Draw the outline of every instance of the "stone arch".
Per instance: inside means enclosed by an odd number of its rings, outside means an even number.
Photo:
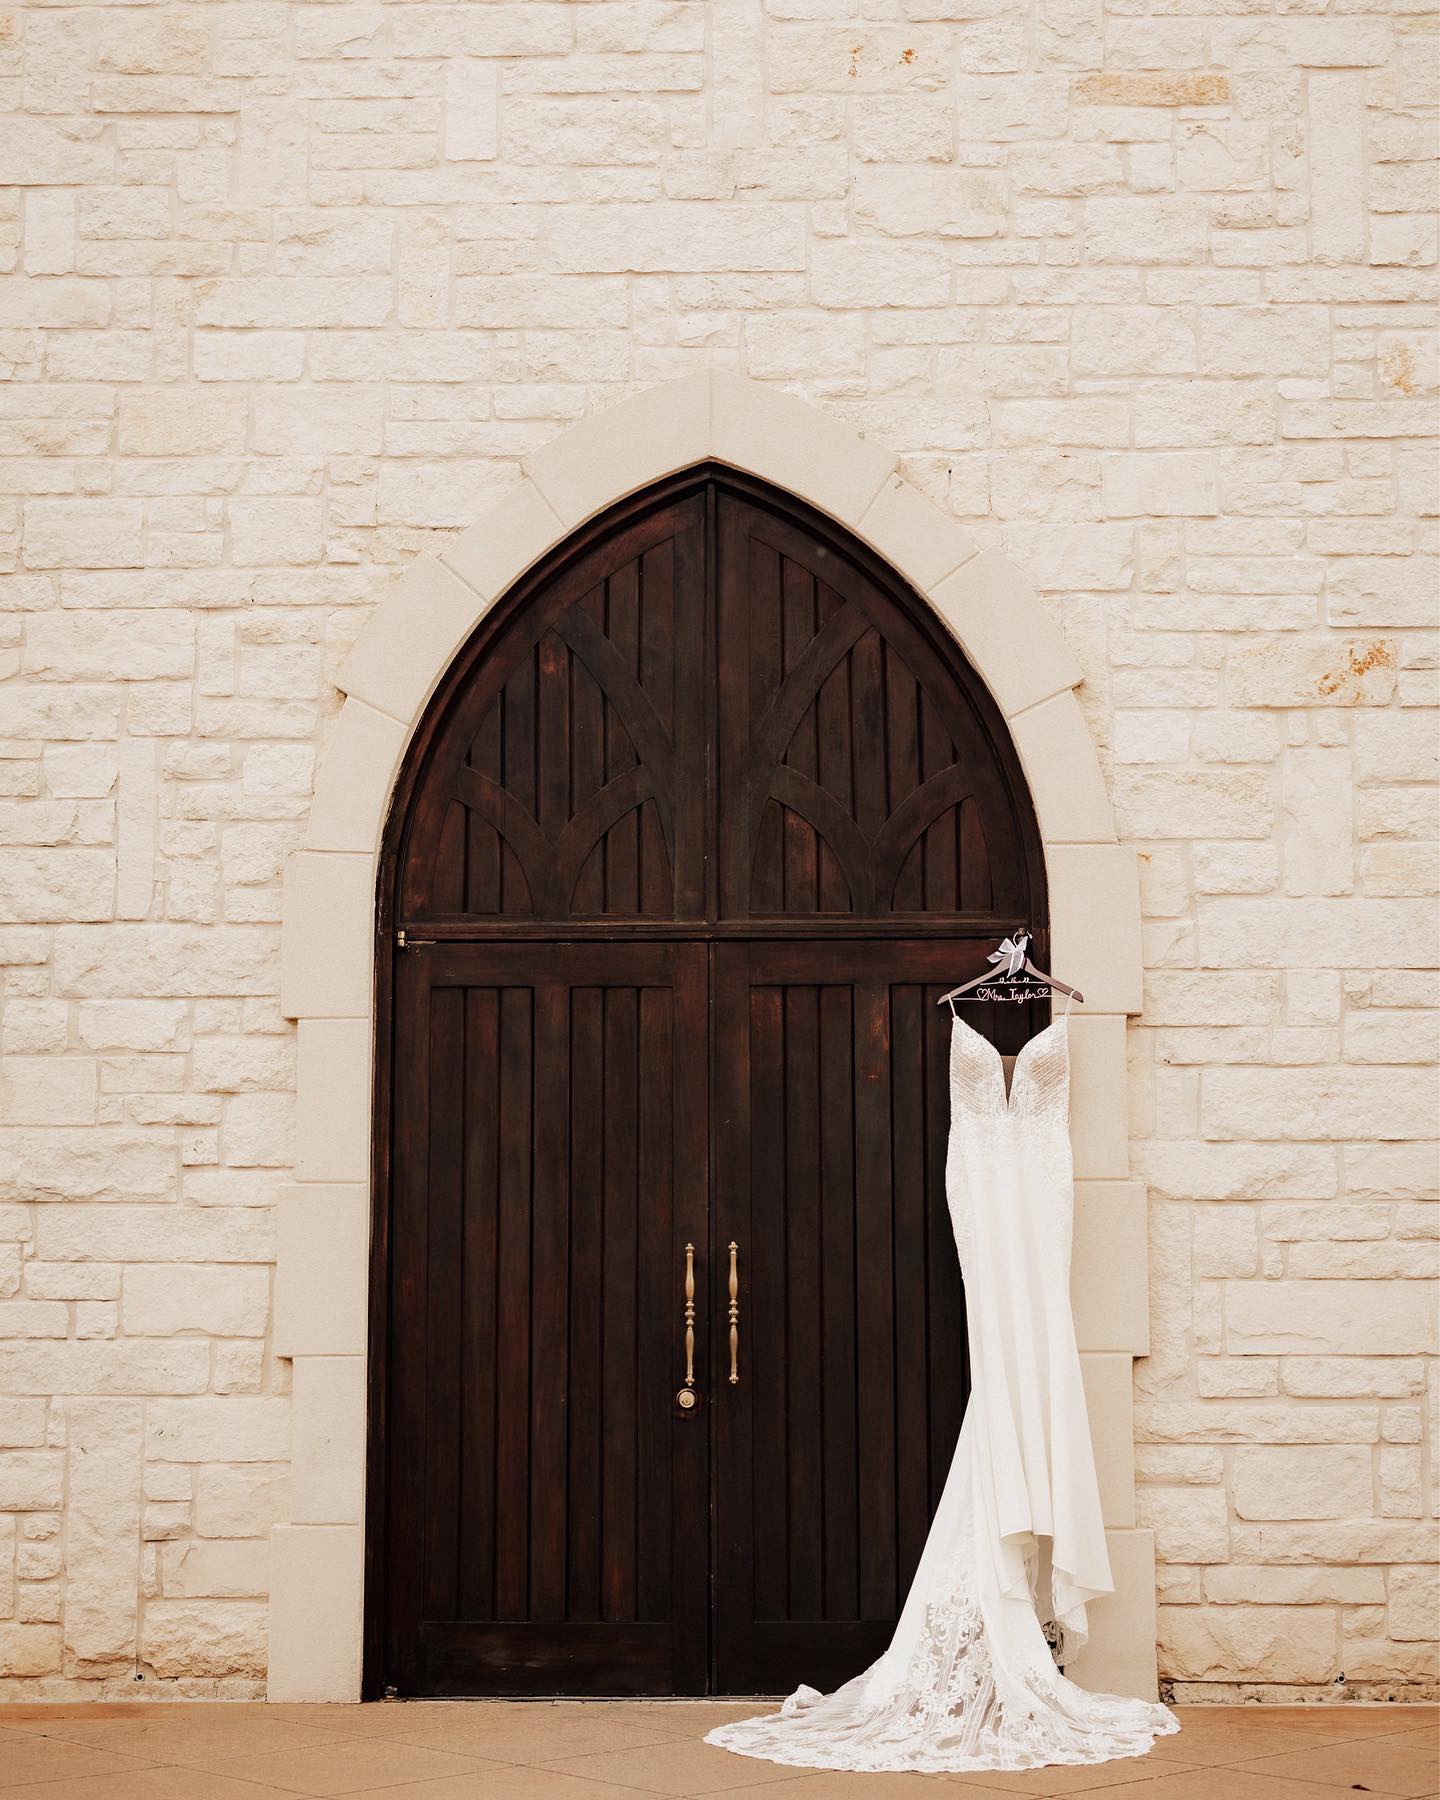
[[[489,608],[521,575],[587,519],[628,494],[708,458],[763,478],[832,516],[910,580],[953,634],[1005,717],[1031,791],[1045,851],[1054,963],[1087,997],[1076,1022],[1072,1127],[1078,1180],[1074,1296],[1117,1593],[1094,1608],[1092,1638],[1074,1672],[1085,1683],[1148,1696],[1155,1691],[1153,1540],[1135,1526],[1130,1359],[1148,1349],[1144,1189],[1128,1170],[1125,1025],[1141,1004],[1140,910],[1135,855],[1118,844],[1102,772],[1076,696],[1082,672],[1064,639],[1012,565],[983,550],[898,473],[897,458],[796,398],[717,370],[659,386],[580,423],[525,460],[523,480],[479,523],[409,566],[367,624],[337,677],[346,698],[325,750],[303,846],[287,863],[281,949],[282,1009],[299,1024],[294,1181],[280,1196],[274,1348],[294,1363],[291,1520],[272,1532],[269,1692],[275,1700],[351,1700],[359,1696],[365,1559],[364,1500],[371,1092],[378,850],[395,777],[410,736],[453,657]]]

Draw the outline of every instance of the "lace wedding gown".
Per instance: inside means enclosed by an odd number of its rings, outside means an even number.
[[[841,1770],[963,1772],[1096,1763],[1139,1754],[1179,1724],[1162,1705],[1087,1692],[1056,1668],[1086,1637],[1086,1602],[1112,1589],[1069,1297],[1074,1179],[1068,1131],[1068,1018],[1060,1016],[1023,1046],[1007,1097],[1001,1055],[957,1015],[952,1029],[947,1197],[966,1286],[972,1390],[947,1481],[891,1644],[877,1662],[827,1697],[804,1685],[776,1713],[718,1727],[705,1741],[735,1752],[790,1765]]]

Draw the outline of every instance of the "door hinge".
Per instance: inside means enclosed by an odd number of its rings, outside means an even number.
[[[433,946],[436,941],[408,936],[403,928],[396,931],[396,943],[398,948],[402,949]]]

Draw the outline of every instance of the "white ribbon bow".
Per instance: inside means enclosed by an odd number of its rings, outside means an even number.
[[[1003,940],[998,950],[990,954],[987,959],[991,964],[1002,963],[1006,966],[997,972],[1004,978],[1014,978],[1024,972],[1029,939],[1028,935],[1021,935],[1017,941],[1008,937]]]

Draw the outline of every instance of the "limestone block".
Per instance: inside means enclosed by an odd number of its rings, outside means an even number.
[[[756,472],[808,500],[843,523],[858,522],[895,467],[895,455],[859,439],[838,423],[830,422],[817,434],[812,412],[801,403],[776,390],[715,371],[711,379],[710,452],[721,461]]]
[[[145,1604],[141,1631],[140,1658],[159,1678],[220,1678],[236,1676],[259,1678],[266,1672],[267,1605],[256,1600],[149,1598]]]
[[[1074,654],[1011,564],[993,551],[982,551],[937,586],[930,598],[975,667],[984,678],[1002,711],[1010,716],[1079,684],[1082,672]]]
[[[364,1018],[369,1010],[372,974],[373,863],[370,857],[305,851],[290,856],[285,869],[285,927],[281,976],[281,1005],[287,1017]]]
[[[162,1590],[167,1597],[266,1597],[269,1584],[270,1546],[267,1538],[167,1543],[160,1556],[160,1575]]]
[[[1150,1700],[1157,1698],[1155,1646],[1155,1542],[1149,1530],[1108,1530],[1106,1536],[1115,1592],[1088,1605],[1089,1638],[1065,1669],[1068,1676],[1085,1688]]]
[[[0,1676],[16,1678],[43,1676],[60,1672],[62,1640],[60,1625],[50,1623],[25,1623],[0,1621]]]
[[[294,1373],[293,1520],[296,1524],[359,1524],[363,1495],[366,1422],[364,1357],[357,1356],[304,1356],[296,1356]]]
[[[210,454],[236,454],[244,449],[249,410],[245,395],[218,390],[193,390],[170,386],[127,390],[121,395],[118,420],[119,446],[123,454],[145,456],[194,456]]]
[[[79,1342],[0,1344],[0,1390],[15,1395],[91,1394],[120,1396],[194,1394],[204,1391],[210,1379],[210,1349],[207,1342],[199,1339],[156,1343]]]
[[[42,1204],[35,1208],[36,1254],[44,1260],[110,1263],[269,1263],[275,1259],[275,1224],[267,1209],[244,1207],[187,1207],[111,1204],[100,1207],[78,1207],[67,1204]]]
[[[1379,706],[1387,703],[1395,689],[1397,654],[1395,644],[1381,636],[1348,639],[1283,639],[1237,644],[1226,657],[1228,690],[1232,703],[1239,706],[1302,707],[1317,704],[1348,707]]]
[[[1146,1484],[1137,1488],[1135,1498],[1139,1522],[1153,1532],[1158,1555],[1165,1563],[1226,1563],[1230,1558],[1227,1499],[1222,1488],[1187,1486],[1172,1487]]]
[[[264,1336],[269,1310],[269,1274],[265,1268],[165,1264],[128,1266],[124,1272],[122,1314],[126,1334],[138,1336],[170,1336],[190,1329],[230,1337]]]
[[[23,849],[7,847],[0,868],[0,922],[39,920],[47,921],[104,921],[114,917],[116,860],[114,850],[81,848]]]
[[[63,1504],[64,1456],[58,1450],[9,1451],[0,1456],[0,1510],[16,1512],[48,1511],[57,1509]]]
[[[287,1516],[289,1500],[289,1477],[283,1465],[245,1464],[198,1468],[194,1474],[194,1520],[196,1533],[203,1538],[232,1539],[265,1538],[275,1524]]]
[[[96,1121],[96,1063],[91,1057],[7,1056],[0,1059],[0,1123],[27,1125],[87,1125]]]
[[[895,473],[886,481],[861,518],[858,528],[865,539],[924,593],[974,556],[977,548],[957,525],[953,525],[903,477]]]
[[[112,569],[142,566],[142,504],[134,499],[31,499],[24,507],[24,557],[29,568]]]
[[[1116,834],[1109,797],[1084,716],[1073,692],[1064,691],[1012,717],[1008,723],[1028,780],[1041,832],[1047,845],[1112,843]]]
[[[1129,1528],[1135,1525],[1135,1484],[1131,1385],[1133,1361],[1128,1354],[1083,1353],[1080,1362],[1104,1521],[1108,1527]]]
[[[408,726],[457,648],[469,635],[480,612],[474,591],[427,556],[417,557],[388,592],[342,666],[337,679],[342,690]]]
[[[361,1532],[356,1526],[280,1525],[272,1533],[272,1596],[269,1612],[267,1692],[274,1702],[354,1702],[359,1698],[363,1591]]]
[[[1225,1341],[1228,1352],[1244,1354],[1352,1354],[1433,1355],[1437,1351],[1437,1320],[1426,1282],[1373,1282],[1365,1280],[1301,1280],[1283,1281],[1229,1281],[1225,1293]]]
[[[296,1047],[292,1036],[203,1036],[195,1042],[191,1060],[190,1088],[193,1092],[225,1094],[254,1091],[290,1090],[295,1083]]]
[[[1284,1446],[1245,1448],[1235,1451],[1231,1488],[1233,1504],[1239,1517],[1274,1519],[1332,1518],[1369,1514],[1374,1502],[1370,1446],[1351,1446]]]
[[[1139,1182],[1083,1180],[1076,1183],[1076,1205],[1071,1270],[1071,1294],[1077,1341],[1082,1351],[1123,1351],[1142,1356],[1149,1348],[1146,1218],[1146,1196]]]
[[[176,1191],[176,1161],[173,1140],[168,1131],[94,1125],[81,1132],[69,1127],[0,1127],[0,1201],[28,1202],[169,1200]]]
[[[136,1641],[136,1604],[139,1573],[139,1524],[142,1501],[142,1404],[108,1399],[71,1402],[68,1408],[68,1501],[66,1517],[66,1602],[64,1612],[65,1648],[79,1663],[95,1668],[124,1667],[134,1656]]]
[[[30,622],[26,641],[24,667],[28,675],[47,680],[100,680],[120,678],[131,681],[172,678],[189,679],[194,667],[195,627],[190,616],[159,611],[113,610],[38,617]]]
[[[483,598],[492,599],[501,594],[560,539],[566,528],[538,486],[527,478],[512,489],[480,520],[466,529],[445,546],[440,559]],[[476,609],[476,618],[482,616],[483,609]]]
[[[1160,1673],[1180,1680],[1257,1680],[1275,1683],[1314,1683],[1328,1681],[1336,1671],[1335,1612],[1327,1607],[1232,1606],[1214,1609],[1162,1606],[1158,1611]]]
[[[1345,1138],[1415,1139],[1425,1137],[1435,1120],[1431,1096],[1413,1084],[1397,1083],[1386,1069],[1333,1066],[1316,1069],[1217,1067],[1207,1069],[1202,1077],[1201,1122],[1206,1136],[1219,1139],[1303,1140]]]
[[[1201,901],[1196,907],[1200,964],[1205,967],[1236,969],[1294,967],[1385,969],[1435,965],[1436,952],[1429,911],[1423,901],[1343,898],[1219,899]]]
[[[301,1019],[298,1032],[299,1048],[294,1167],[298,1179],[309,1182],[363,1181],[370,1167],[370,1106],[372,1033],[368,1019]]]
[[[79,926],[62,927],[55,935],[55,966],[58,991],[90,1001],[180,996],[273,994],[278,937],[272,928],[229,924],[219,929],[164,923],[122,924],[100,930]]]
[[[1076,1178],[1107,1179],[1128,1176],[1127,1091],[1123,1016],[1111,1015],[1076,1015],[1070,1020],[1071,1068],[1070,1132]]]
[[[1390,1637],[1408,1642],[1433,1640],[1437,1635],[1437,1623],[1440,1619],[1440,1569],[1433,1563],[1397,1566],[1389,1572],[1387,1626]]]
[[[805,266],[804,223],[796,206],[762,202],[735,204],[652,200],[585,209],[559,209],[543,248],[548,266],[557,272],[606,273],[688,273],[741,268],[752,271],[798,270]]]
[[[1087,1012],[1138,1012],[1142,1003],[1139,889],[1133,850],[1109,845],[1054,844],[1046,853],[1050,874],[1053,973],[1084,994]]]
[[[366,1342],[369,1259],[369,1194],[365,1183],[349,1185],[310,1184],[281,1188],[278,1199],[279,1239],[275,1295],[274,1335],[276,1352],[282,1356],[363,1354]]]
[[[146,1409],[146,1458],[180,1462],[283,1462],[289,1449],[289,1399],[281,1397],[229,1397],[157,1400]]]

